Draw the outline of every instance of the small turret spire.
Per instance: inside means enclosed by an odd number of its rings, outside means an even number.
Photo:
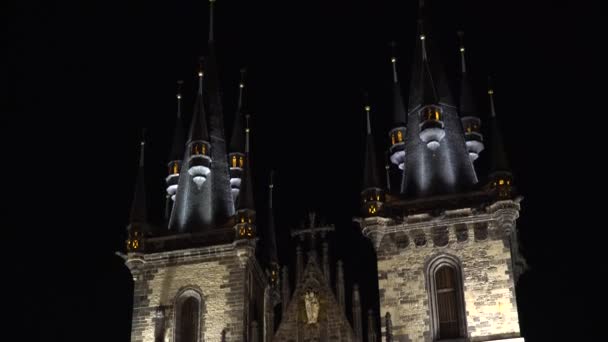
[[[490,102],[491,120],[491,166],[489,178],[489,184],[490,188],[496,189],[499,197],[503,198],[511,196],[512,182],[512,177],[504,149],[502,137],[498,124],[495,109],[493,96],[494,94],[494,88],[489,84],[488,88],[488,94]],[[489,78],[489,83],[492,82]]]
[[[209,140],[209,135],[207,127],[207,123],[206,114],[203,97],[203,78],[204,74],[203,69],[203,59],[201,56],[200,60],[199,69],[197,73],[198,79],[198,86],[197,97],[195,103],[194,115],[193,116],[188,139],[188,143],[192,143],[193,141],[200,140],[208,142]]]
[[[143,241],[144,227],[147,221],[146,198],[145,190],[144,167],[145,143],[144,137],[145,135],[145,128],[142,134],[142,139],[140,143],[140,152],[139,165],[136,183],[130,215],[130,223],[128,227],[127,252],[139,252],[143,247]]]
[[[182,98],[181,89],[183,84],[183,80],[178,80],[177,83],[177,92],[176,96],[177,100],[177,118],[181,119],[181,106]]]
[[[249,154],[249,149],[250,143],[249,138],[250,140],[250,134],[249,121],[250,115],[248,114],[246,115],[245,116],[246,120],[245,137],[245,153],[248,154]]]
[[[470,85],[470,81],[466,70],[465,55],[465,50],[463,41],[464,33],[463,31],[458,31],[457,33],[459,37],[459,51],[461,59],[461,82],[459,104],[459,112],[461,116],[461,122],[464,129],[465,137],[465,141],[470,160],[473,162],[477,159],[480,153],[484,150],[483,137],[481,133],[481,120],[477,117],[478,113],[473,97],[473,93]]]
[[[204,58],[202,57],[200,57],[199,62],[199,69],[197,74],[198,78],[198,89],[197,93],[198,95],[202,95],[203,93],[203,78],[204,74],[203,69],[203,64]]]
[[[368,94],[366,91],[364,95],[365,99],[365,104],[364,109],[366,113],[367,133],[369,135],[371,135],[371,131],[370,114],[371,107],[369,104],[369,99]]]
[[[175,199],[178,187],[178,181],[179,175],[183,161],[182,161],[185,145],[185,136],[181,112],[182,95],[181,88],[183,84],[183,80],[178,80],[177,83],[176,99],[177,105],[177,112],[173,140],[171,150],[169,157],[168,168],[168,175],[166,179],[167,190],[167,199],[165,205],[165,217],[168,218],[170,213],[171,203],[170,199],[173,200]]]
[[[392,128],[388,133],[390,141],[390,146],[389,150],[391,156],[389,160],[403,170],[405,166],[405,143],[407,114],[406,113],[404,102],[399,81],[398,80],[396,65],[397,60],[395,51],[396,43],[391,41],[392,56],[391,59],[393,74],[393,84],[392,88],[393,98],[392,104],[393,118],[393,123]]]
[[[373,136],[371,131],[370,114],[371,107],[370,106],[367,98],[367,94],[365,94],[365,104],[364,108],[366,112],[367,124],[367,130],[365,152],[365,159],[364,182],[361,194],[362,210],[367,216],[374,216],[378,214],[384,200],[384,193],[380,184],[380,180],[378,172],[378,167]]]
[[[241,79],[239,83],[239,89],[238,106],[238,110],[239,112],[242,108],[243,88],[244,90],[245,84],[245,80],[244,82],[246,71],[245,67],[240,70],[241,74]]]
[[[274,176],[274,171],[270,171],[269,194],[269,207],[268,228],[268,232],[269,252],[270,260],[274,267],[273,271],[276,271],[278,277],[278,261],[276,239],[275,224],[274,220],[273,203]]]
[[[143,167],[144,165],[144,159],[145,141],[144,137],[145,135],[145,128],[142,133],[142,138],[140,144],[140,148],[141,146],[140,152],[139,167]]]
[[[491,135],[492,133],[492,161],[491,165],[492,169],[491,172],[509,172],[510,168],[509,167],[504,149],[502,135],[499,128],[497,120],[494,102],[494,90],[491,84],[491,79],[489,79],[488,93],[490,105],[490,109],[492,120]]]
[[[239,84],[239,92],[237,108],[235,115],[229,149],[228,159],[231,189],[233,200],[237,200],[240,189],[243,173],[244,163],[245,139],[242,108],[243,106],[243,90],[245,86],[245,68],[241,68],[241,78]]]
[[[459,37],[460,44],[459,45],[459,49],[461,60],[461,70],[462,74],[465,74],[466,72],[465,53],[464,40],[464,32],[462,31],[458,31],[457,34]]]
[[[393,81],[395,84],[399,82],[397,73],[396,64],[397,61],[395,49],[396,44],[393,40],[391,43],[392,51],[391,61],[393,74]]]
[[[235,227],[237,228],[237,238],[242,239],[249,238],[254,238],[256,234],[256,214],[254,202],[252,178],[251,161],[249,150],[249,114],[246,117],[247,122],[245,131],[246,133],[245,158],[245,164],[241,188],[237,201],[237,223]]]
[[[463,41],[464,33],[463,31],[458,31],[457,33],[460,42],[459,46],[459,50],[461,63],[461,83],[459,105],[459,112],[462,117],[470,117],[468,116],[477,117],[477,110],[475,104],[473,100],[473,95],[472,90],[470,85],[470,81],[466,70],[465,55],[465,50]]]
[[[488,81],[489,85],[488,86],[488,90],[487,92],[489,96],[490,108],[491,117],[494,118],[496,117],[496,113],[495,108],[493,96],[494,92],[493,88],[491,84],[491,78],[489,78]]]
[[[244,132],[243,123],[243,91],[245,87],[245,78],[246,70],[244,67],[241,71],[241,78],[239,84],[239,94],[238,99],[237,110],[235,116],[230,144],[229,148],[231,153],[238,153],[237,160],[244,151],[244,137],[243,130]],[[236,167],[236,165],[231,165],[232,167]],[[229,158],[233,158],[230,155]]]

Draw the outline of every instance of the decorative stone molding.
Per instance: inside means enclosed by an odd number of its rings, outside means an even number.
[[[238,240],[234,242],[236,254],[240,263],[241,267],[245,268],[249,263],[254,261],[255,255],[255,245],[256,241],[253,239],[248,239],[246,240]]]

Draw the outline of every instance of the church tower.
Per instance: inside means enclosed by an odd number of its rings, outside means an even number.
[[[369,175],[378,175],[371,135],[368,127],[364,184],[361,193],[361,217],[355,218],[365,236],[371,240],[377,255],[377,262],[382,341],[521,341],[515,292],[516,281],[526,265],[518,250],[516,222],[522,197],[516,192],[503,149],[493,101],[493,89],[489,90],[491,110],[489,149],[492,168],[487,179],[479,180],[473,163],[484,149],[479,113],[473,104],[464,57],[464,45],[461,40],[460,51],[462,80],[458,98],[451,95],[424,11],[424,2],[420,0],[420,11],[407,108],[403,105],[395,68],[397,56],[392,56],[394,95],[393,125],[389,135],[388,153],[392,162],[400,174],[400,184],[381,188],[379,180]]]
[[[134,280],[133,316],[131,342],[270,341],[274,332],[274,310],[280,300],[278,275],[279,265],[274,238],[274,227],[270,227],[263,235],[272,242],[266,250],[259,251],[257,245],[260,227],[256,221],[249,143],[249,126],[244,127],[239,106],[229,154],[226,142],[218,70],[214,48],[213,23],[213,8],[215,0],[210,0],[210,25],[207,55],[201,62],[198,72],[198,88],[189,129],[185,131],[182,126],[182,100],[181,89],[177,95],[178,105],[175,135],[168,162],[169,170],[166,182],[168,227],[156,228],[147,223],[143,174],[144,163],[142,142],[140,164],[128,233],[126,261]]]

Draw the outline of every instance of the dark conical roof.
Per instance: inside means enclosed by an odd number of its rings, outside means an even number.
[[[199,87],[196,98],[195,102],[194,111],[192,118],[188,139],[188,143],[201,140],[204,141],[209,141],[209,134],[207,126],[207,121],[206,114],[203,97],[203,73],[202,68],[199,72]]]
[[[231,153],[232,152],[244,152],[245,142],[243,131],[244,133],[244,128],[242,108],[243,97],[244,81],[244,75],[245,69],[241,70],[242,76],[241,81],[239,84],[239,96],[237,110],[235,116],[229,149]]]
[[[378,166],[373,135],[372,136],[369,108],[370,108],[367,104],[366,107],[367,131],[366,137],[365,156],[364,184],[363,189],[376,188],[381,188],[380,178],[378,172]]]
[[[268,228],[268,232],[267,236],[268,244],[268,252],[270,257],[270,261],[278,264],[277,246],[276,239],[275,223],[274,219],[273,204],[273,190],[274,186],[273,179],[273,173],[271,170],[269,189],[269,205]]]
[[[130,224],[141,224],[147,222],[146,197],[145,190],[144,167],[144,142],[142,139],[141,146],[139,166],[134,194],[130,216]]]
[[[181,91],[182,90],[178,89],[177,98],[177,115],[174,132],[172,145],[169,158],[170,161],[181,160],[183,153],[185,145],[185,134],[184,130],[182,117],[181,112]],[[177,83],[181,86],[182,80]]]
[[[503,141],[501,132],[497,121],[494,104],[493,97],[493,89],[489,89],[488,91],[491,109],[491,133],[490,137],[491,141],[491,172],[510,172],[510,168],[507,159],[504,149]]]

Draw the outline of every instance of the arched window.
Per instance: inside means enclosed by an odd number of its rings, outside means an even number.
[[[180,334],[180,342],[197,342],[198,319],[199,317],[198,302],[196,298],[192,297],[187,297],[189,298],[185,299],[180,308],[180,321],[178,322],[179,326]]]
[[[458,259],[449,255],[442,255],[435,258],[428,264],[427,271],[427,285],[428,285],[431,308],[431,324],[434,341],[462,338],[466,337],[466,330],[464,300],[462,289],[462,278],[460,265]]]
[[[452,338],[459,337],[458,320],[458,312],[456,294],[456,287],[455,272],[452,267],[446,265],[440,267],[436,272],[435,276],[437,303],[440,337],[443,338]]]
[[[182,292],[177,298],[175,312],[175,342],[198,342],[202,341],[201,333],[202,329],[202,309],[201,296],[196,290],[189,289]]]

